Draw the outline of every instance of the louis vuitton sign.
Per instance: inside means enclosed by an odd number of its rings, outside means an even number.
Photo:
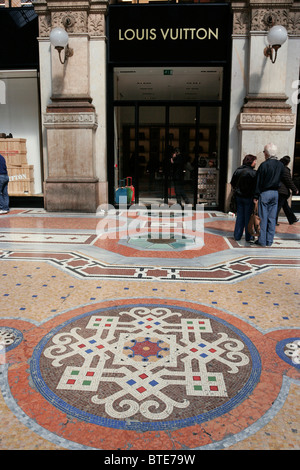
[[[108,19],[109,61],[130,64],[153,62],[188,62],[196,63],[216,61],[224,61],[228,59],[229,44],[231,33],[231,18],[229,6],[225,4],[199,4],[179,5],[170,4],[166,5],[110,5]]]
[[[119,28],[119,40],[121,41],[125,40],[129,41],[134,40],[143,41],[170,40],[175,41],[179,40],[196,39],[200,40],[209,39],[213,39],[218,40],[219,33],[218,28],[213,29],[209,28],[164,28],[157,29],[157,28],[146,29],[144,28],[131,29],[130,28],[123,30]]]

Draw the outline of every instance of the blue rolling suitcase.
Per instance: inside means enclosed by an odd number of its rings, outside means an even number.
[[[115,191],[115,202],[118,204],[123,204],[127,205],[127,188],[125,185],[125,180],[120,180],[119,182],[119,186]]]

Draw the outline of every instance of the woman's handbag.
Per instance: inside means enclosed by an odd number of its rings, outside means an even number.
[[[248,231],[251,237],[252,236],[259,236],[260,230],[260,222],[261,220],[259,216],[258,215],[258,201],[255,201],[253,211],[250,217],[248,225]]]

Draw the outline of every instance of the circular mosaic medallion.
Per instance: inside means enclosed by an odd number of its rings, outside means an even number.
[[[300,369],[300,338],[294,337],[296,338],[288,338],[281,341],[277,343],[276,347],[276,351],[280,358],[286,362],[290,365],[294,366],[295,368]]]
[[[189,308],[161,305],[123,305],[96,310],[68,320],[48,333],[35,348],[31,363],[31,373],[33,381],[39,392],[56,407],[69,415],[85,421],[113,428],[137,430],[174,429],[212,419],[229,411],[247,397],[259,380],[261,369],[260,357],[252,342],[239,330],[225,321],[207,313]]]
[[[8,351],[14,348],[20,344],[23,338],[22,332],[14,328],[0,326],[0,353],[3,353]]]

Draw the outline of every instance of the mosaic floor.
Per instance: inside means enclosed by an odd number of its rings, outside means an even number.
[[[234,219],[221,212],[187,213],[158,214],[153,212],[102,211],[96,214],[70,214],[48,213],[42,209],[12,209],[10,213],[0,217],[0,411],[1,417],[0,448],[4,450],[77,450],[132,451],[140,450],[178,452],[205,450],[300,450],[300,389],[299,254],[300,224],[289,225],[285,218],[280,218],[273,246],[265,249],[233,238]]]

